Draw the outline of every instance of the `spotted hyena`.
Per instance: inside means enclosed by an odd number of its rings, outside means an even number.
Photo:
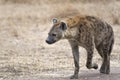
[[[112,27],[104,21],[96,17],[90,16],[81,16],[80,15],[76,16],[68,17],[62,20],[53,19],[53,25],[48,35],[48,37],[46,41],[48,44],[52,44],[60,40],[61,39],[67,39],[69,42],[71,46],[75,66],[74,75],[71,76],[71,79],[78,78],[79,66],[79,46],[81,46],[85,48],[87,52],[87,56],[86,67],[89,69],[93,68],[96,69],[98,68],[98,65],[96,63],[92,63],[92,59],[93,55],[94,47],[96,48],[99,54],[102,58],[103,60],[102,65],[100,69],[100,73],[109,74],[110,72],[110,56],[114,42],[114,35]]]

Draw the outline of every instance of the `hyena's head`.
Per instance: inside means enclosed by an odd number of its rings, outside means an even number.
[[[51,20],[53,21],[53,25],[49,33],[48,34],[48,39],[47,37],[46,41],[48,44],[52,44],[58,41],[64,37],[64,32],[67,28],[67,24],[65,22],[61,22],[56,19]]]

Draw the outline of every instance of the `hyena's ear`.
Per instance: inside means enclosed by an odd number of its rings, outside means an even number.
[[[55,18],[52,19],[53,24],[57,23],[59,21]]]
[[[67,29],[67,24],[65,22],[61,22],[60,25],[60,29],[64,31],[65,30]]]

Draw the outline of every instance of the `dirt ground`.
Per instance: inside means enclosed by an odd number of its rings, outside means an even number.
[[[104,75],[99,73],[99,68],[98,70],[89,70],[85,67],[86,57],[86,51],[84,48],[80,47],[80,68],[79,79],[82,80],[119,80],[120,78],[120,1],[118,0],[114,0],[108,3],[88,3],[90,2],[84,3],[79,2],[75,3],[71,2],[65,3],[63,4],[62,2],[55,4],[44,2],[46,3],[39,4],[17,3],[12,3],[15,1],[13,0],[9,0],[8,3],[0,3],[0,80],[69,80],[70,75],[72,75],[74,70],[74,67],[73,58],[69,44],[66,40],[62,40],[52,45],[45,44],[45,40],[47,36],[48,32],[51,27],[52,23],[51,24],[51,19],[55,17],[60,18],[62,18],[70,15],[81,14],[94,15],[99,17],[111,24],[113,28],[115,36],[115,42],[112,53],[111,58],[111,74],[109,75]],[[98,63],[99,67],[100,69],[100,67],[102,60],[100,56],[98,55],[96,49],[94,52],[94,57],[93,62],[94,62]],[[13,2],[9,2],[9,1],[13,1]]]
[[[111,69],[111,73],[109,75],[101,74],[100,75],[99,71],[91,70],[81,70],[79,74],[78,80],[119,80],[120,78],[120,68],[116,67],[112,68]],[[0,80],[71,80],[69,79],[70,75],[68,77],[69,72],[68,74],[63,74],[66,76],[51,76],[49,75],[45,76],[31,75],[20,75],[22,76],[18,75],[17,75],[13,77],[13,76],[8,77],[4,78],[6,77],[2,78],[0,78]],[[60,74],[60,71],[56,71],[58,72],[54,74]]]

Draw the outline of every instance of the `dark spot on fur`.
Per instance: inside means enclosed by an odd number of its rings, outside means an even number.
[[[93,22],[94,20],[95,22],[96,18],[92,16],[86,16],[86,19]]]
[[[73,21],[73,23],[76,23],[76,21]]]

